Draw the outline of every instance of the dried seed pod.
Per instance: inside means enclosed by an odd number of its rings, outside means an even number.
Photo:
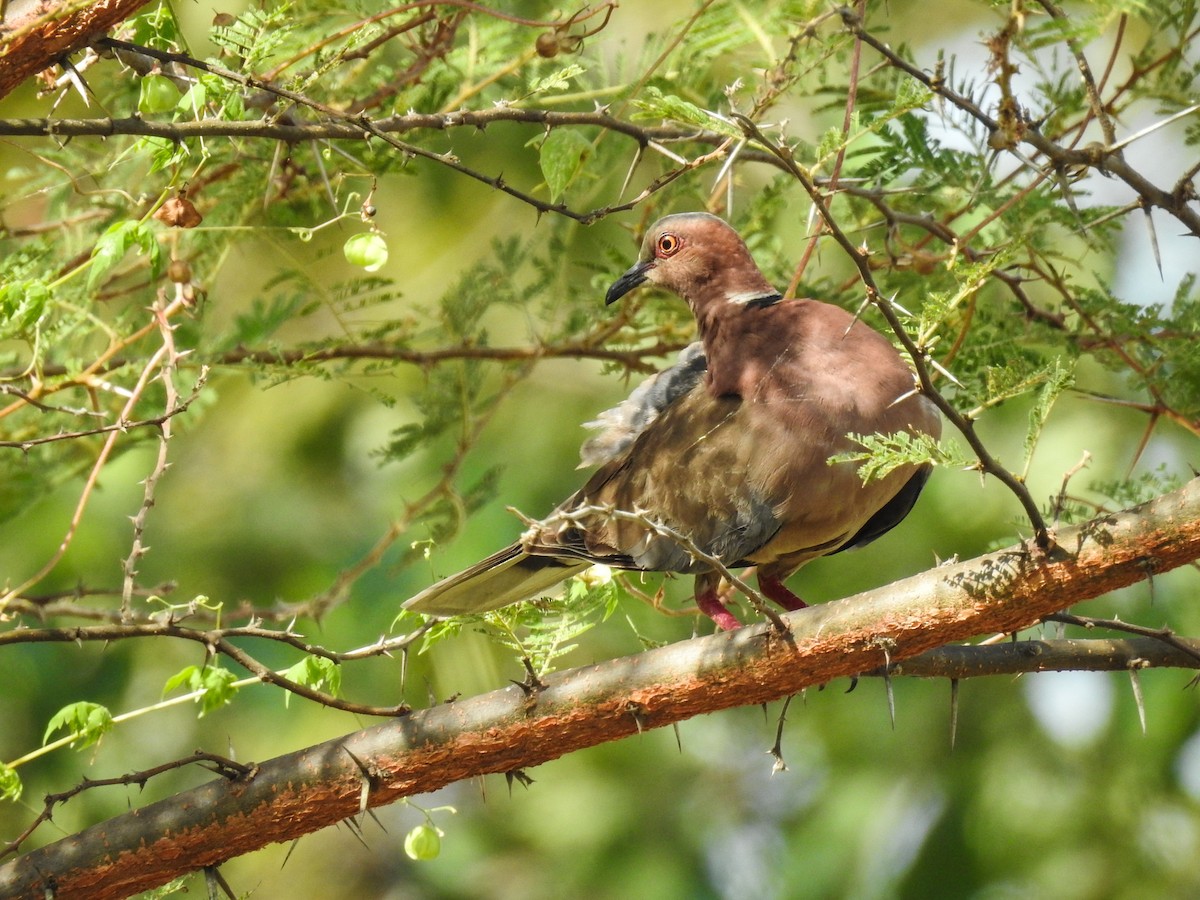
[[[165,202],[154,214],[154,218],[168,226],[184,228],[190,228],[198,226],[203,221],[202,217],[190,200],[185,195],[180,195]]]
[[[544,58],[552,58],[558,55],[561,49],[559,35],[556,30],[540,33],[535,42],[535,48],[538,55]]]

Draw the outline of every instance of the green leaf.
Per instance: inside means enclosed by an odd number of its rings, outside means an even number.
[[[324,690],[328,693],[337,696],[340,692],[342,672],[341,668],[334,660],[317,656],[308,656],[284,672],[286,678],[298,684],[318,690]],[[292,695],[289,690],[284,696],[286,706]]]
[[[290,5],[285,3],[269,10],[253,8],[244,11],[229,25],[214,25],[210,32],[210,39],[230,55],[241,59],[246,70],[255,71],[282,44],[288,40],[294,27]]]
[[[219,666],[211,665],[201,667],[193,665],[182,670],[166,682],[163,692],[164,696],[174,690],[183,687],[189,692],[200,692],[197,700],[201,705],[200,717],[231,702],[238,689],[234,684],[236,677],[233,673]]]
[[[953,468],[970,468],[977,465],[977,460],[964,454],[956,443],[944,443],[924,434],[913,436],[906,432],[899,432],[891,435],[870,435],[848,434],[850,439],[864,448],[862,452],[846,452],[831,457],[826,461],[830,465],[845,463],[861,463],[858,474],[864,484],[883,478],[901,466],[931,464]]]
[[[549,189],[551,200],[556,201],[578,173],[584,161],[592,150],[591,143],[577,131],[562,128],[552,130],[541,144],[539,159],[540,167]]]
[[[82,749],[99,741],[102,736],[112,728],[112,715],[106,707],[93,703],[82,701],[64,706],[50,720],[43,738],[43,746],[47,743],[53,733],[61,729],[67,731],[71,737],[71,745],[78,749]]]
[[[20,337],[35,327],[44,314],[51,297],[48,285],[43,281],[32,279],[24,279],[0,287],[0,339]]]
[[[4,763],[0,762],[0,800],[15,801],[20,798],[23,786],[20,778],[15,769]]]
[[[164,686],[162,693],[164,697],[173,691],[181,687],[187,688],[189,690],[194,690],[199,688],[193,687],[193,683],[198,677],[198,667],[194,665],[185,668],[175,675],[168,679]]]
[[[552,672],[555,661],[577,648],[576,639],[610,617],[617,608],[618,590],[610,569],[599,564],[570,579],[563,594],[554,598],[543,597],[483,614],[482,621],[498,640],[525,658],[538,676]]]
[[[269,298],[255,297],[251,300],[249,309],[236,316],[233,341],[238,344],[249,346],[261,345],[270,338],[286,323],[305,314],[309,298],[298,292],[293,294],[278,294]]]
[[[95,291],[105,277],[124,257],[131,243],[129,231],[137,226],[137,222],[128,220],[115,223],[107,229],[97,242],[92,252],[92,262],[88,277],[87,287],[89,291]]]
[[[389,254],[386,242],[378,232],[366,232],[351,236],[344,244],[343,251],[346,260],[353,265],[358,266],[369,272],[376,272],[386,264]]]
[[[539,677],[552,671],[555,661],[577,648],[576,638],[609,619],[617,609],[620,593],[610,567],[597,564],[565,582],[565,590],[557,597],[542,597],[481,614],[457,616],[432,623],[419,652],[423,654],[438,643],[457,636],[467,627],[478,626],[487,634],[525,659]]]
[[[148,224],[133,220],[127,220],[111,225],[100,238],[93,249],[91,266],[88,276],[87,289],[94,292],[103,283],[104,279],[122,260],[132,247],[137,247],[149,256],[152,276],[157,277],[161,272],[162,253],[153,228]]]
[[[162,253],[155,228],[148,223],[138,223],[131,233],[131,238],[134,243],[149,259],[151,279],[156,279],[161,276],[163,269],[163,260]]]
[[[732,123],[677,96],[664,94],[652,86],[646,89],[642,98],[634,102],[643,111],[639,118],[661,118],[700,126],[717,132],[724,135],[739,138],[743,136],[741,130]]]
[[[1031,430],[1035,424],[1033,417],[1041,417],[1041,421],[1035,425],[1039,432],[1051,405],[1061,391],[1071,385],[1073,378],[1073,368],[1057,357],[1051,362],[1040,367],[1022,359],[1014,359],[1007,365],[987,367],[986,372],[987,406],[994,406],[1009,399],[1029,393],[1039,386],[1043,386],[1035,409],[1031,411]],[[1030,442],[1036,440],[1037,435],[1031,431],[1027,437],[1026,450],[1030,450]]]
[[[526,97],[545,92],[567,90],[570,86],[570,80],[585,72],[584,68],[577,64],[572,64],[551,74],[535,80],[529,87]]]
[[[165,138],[149,136],[138,139],[135,143],[134,152],[140,156],[146,155],[150,158],[149,174],[169,169],[182,163],[190,157],[191,152],[187,141],[175,141]]]
[[[816,155],[818,159],[822,159],[832,157],[843,144],[843,136],[841,127],[829,127],[823,133],[818,144]]]
[[[1044,371],[1045,383],[1038,392],[1034,404],[1029,413],[1029,425],[1024,444],[1026,471],[1030,463],[1037,443],[1054,403],[1064,390],[1074,383],[1074,366],[1064,364],[1061,358],[1056,358]]]
[[[207,99],[207,89],[202,81],[196,81],[179,99],[176,104],[176,110],[185,116],[199,116],[203,110]]]
[[[899,113],[922,107],[931,102],[935,96],[933,92],[923,84],[914,78],[906,76],[900,78],[897,83],[891,111],[893,113]]]

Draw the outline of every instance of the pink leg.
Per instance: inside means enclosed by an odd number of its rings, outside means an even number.
[[[695,601],[700,610],[715,622],[720,629],[730,631],[741,627],[741,623],[737,619],[724,604],[717,590],[719,579],[710,574],[696,575],[695,584]]]
[[[763,594],[768,598],[786,610],[791,611],[807,608],[807,604],[787,588],[780,579],[760,570],[758,574],[758,583]]]

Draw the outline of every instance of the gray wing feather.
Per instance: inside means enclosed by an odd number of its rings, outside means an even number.
[[[599,554],[587,547],[582,531],[575,537],[566,528],[553,547],[538,547],[535,541],[524,547],[519,542],[495,554],[463,572],[440,581],[403,604],[406,608],[431,615],[453,615],[491,610],[532,596],[587,568],[592,561],[601,560],[620,567],[687,570],[695,563],[677,544],[660,538],[650,541],[633,556],[611,551]],[[600,414],[597,420],[584,426],[602,430],[584,444],[580,454],[585,465],[604,465],[620,458],[664,411],[699,385],[707,369],[702,343],[696,342],[684,349],[673,366],[643,381],[622,404]],[[732,534],[744,529],[739,523],[732,523]],[[562,506],[572,506],[574,497]]]
[[[701,381],[708,367],[702,344],[696,341],[681,352],[675,365],[646,379],[619,405],[603,412],[594,420],[583,426],[601,432],[586,440],[581,449],[581,467],[603,465],[623,454],[664,409],[689,392]]]

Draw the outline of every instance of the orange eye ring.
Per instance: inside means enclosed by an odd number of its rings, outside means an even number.
[[[668,232],[659,236],[656,243],[656,255],[661,258],[666,258],[671,256],[677,252],[683,244],[678,236],[672,233]]]

